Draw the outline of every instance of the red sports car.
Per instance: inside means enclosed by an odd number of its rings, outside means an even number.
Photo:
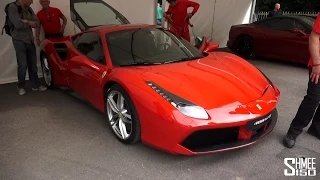
[[[309,54],[308,41],[315,19],[314,17],[293,15],[285,15],[281,16],[268,18],[249,24],[245,24],[232,26],[229,32],[229,39],[227,43],[228,48],[240,56],[247,59],[251,59],[255,57],[261,57],[271,59],[275,59],[303,64],[307,64],[310,56]]]
[[[272,131],[277,121],[277,105],[280,93],[276,86],[261,72],[255,67],[238,56],[223,52],[208,52],[217,47],[215,43],[203,43],[199,50],[181,38],[158,26],[130,24],[121,14],[102,1],[71,0],[72,19],[83,32],[73,35],[58,39],[48,39],[41,43],[41,60],[45,81],[49,87],[65,86],[71,89],[88,101],[104,113],[116,138],[123,143],[128,144],[141,142],[170,153],[188,155],[214,152],[238,148],[249,145],[264,137]]]

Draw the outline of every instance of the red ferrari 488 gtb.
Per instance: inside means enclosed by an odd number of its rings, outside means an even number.
[[[158,26],[130,24],[125,17],[101,0],[71,0],[70,5],[73,22],[83,31],[78,34],[57,39],[45,39],[41,45],[41,60],[44,77],[48,87],[68,87],[88,101],[105,114],[113,133],[118,140],[126,144],[142,142],[170,153],[188,155],[210,153],[238,148],[249,145],[264,137],[272,131],[277,121],[277,105],[280,93],[276,86],[258,69],[238,56],[223,52],[211,52],[218,46],[214,43],[203,42],[201,46],[197,48],[166,30]]]

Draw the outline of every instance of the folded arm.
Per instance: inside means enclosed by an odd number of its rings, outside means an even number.
[[[38,28],[40,25],[40,23],[37,17],[32,9],[33,8],[29,8],[30,13],[31,11],[32,17],[30,21],[27,21],[27,24],[33,28],[39,29]]]
[[[18,11],[18,7],[15,5],[13,4],[9,6],[8,10],[8,14],[9,18],[15,29],[22,30],[20,29],[25,29],[29,27],[29,25],[28,25],[22,21],[21,22],[21,18],[20,15]]]
[[[200,4],[196,2],[191,1],[187,1],[187,6],[189,7],[193,7],[193,11],[190,13],[193,15],[197,12],[200,6]]]

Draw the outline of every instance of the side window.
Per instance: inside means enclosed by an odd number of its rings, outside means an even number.
[[[94,32],[88,32],[82,34],[79,39],[77,37],[74,41],[74,44],[76,41],[75,47],[76,45],[77,50],[86,56],[90,59],[96,62],[101,64],[105,64],[105,58],[103,48],[101,41],[100,35],[98,33]]]
[[[261,22],[255,23],[258,24],[258,25],[266,28],[270,28],[270,24],[275,21],[273,20],[266,20]]]
[[[299,29],[305,32],[307,32],[307,30],[303,25],[303,24],[297,21],[297,20],[293,21],[295,22],[295,28]]]
[[[271,23],[270,26],[270,28],[274,30],[285,31],[289,31],[294,28],[295,28],[295,21],[292,19],[280,19],[276,21]]]

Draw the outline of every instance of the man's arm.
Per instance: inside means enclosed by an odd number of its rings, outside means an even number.
[[[320,38],[320,15],[318,15],[318,16],[313,27],[313,31],[311,33],[309,37],[309,49],[311,57],[313,60],[313,64],[320,64],[320,42],[319,44]]]
[[[309,49],[311,57],[313,61],[313,64],[316,65],[316,64],[320,64],[320,42],[319,44],[320,38],[320,32],[313,32],[315,31],[311,32],[309,39]]]
[[[63,20],[62,29],[66,29],[65,28],[67,24],[67,19],[63,13],[58,9],[59,11],[59,17]]]
[[[31,12],[32,17],[30,21],[27,21],[27,24],[33,28],[39,29],[37,28],[40,27],[40,22],[32,9],[32,8],[29,7],[29,11]]]
[[[38,44],[40,43],[40,38],[39,40],[41,27],[41,22],[39,21],[39,26],[40,27],[36,28],[35,33],[35,38]],[[37,12],[37,16],[39,20],[39,17],[38,13]]]
[[[19,30],[21,29],[25,29],[29,27],[30,26],[21,21],[21,19],[20,15],[18,11],[18,7],[16,5],[12,4],[10,6],[9,4],[8,11],[8,15],[11,22],[14,26],[14,28]]]
[[[193,15],[197,12],[200,6],[200,4],[196,2],[191,1],[187,0],[189,1],[186,1],[188,7],[193,7],[193,11],[190,13]]]
[[[169,17],[172,13],[172,9],[170,5],[166,12],[163,13],[163,15],[165,18],[169,18]]]

